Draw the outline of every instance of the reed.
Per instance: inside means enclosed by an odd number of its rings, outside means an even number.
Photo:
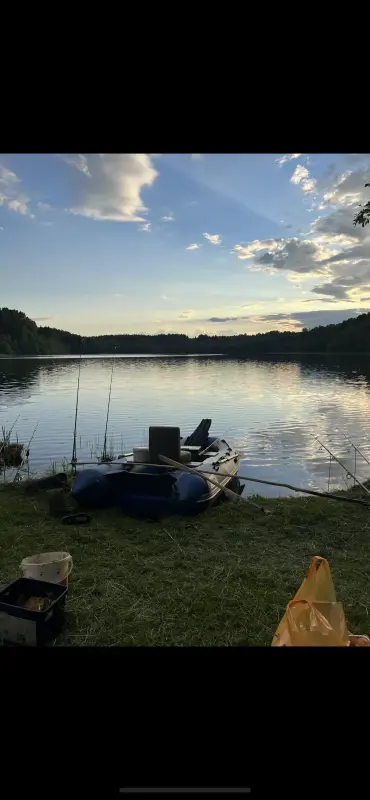
[[[22,454],[24,445],[18,441],[18,436],[16,435],[16,442],[11,442],[11,435],[17,420],[16,420],[8,431],[3,425],[1,428],[0,455],[0,469],[4,469],[4,475],[7,467],[17,467],[21,465],[22,461]]]

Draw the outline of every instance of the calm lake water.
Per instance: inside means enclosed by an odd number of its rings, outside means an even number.
[[[243,454],[241,474],[291,483],[307,488],[328,489],[329,456],[310,435],[315,434],[361,479],[370,478],[370,468],[360,456],[354,459],[354,450],[337,429],[342,429],[370,460],[370,363],[366,360],[313,357],[292,357],[258,360],[233,360],[220,357],[117,357],[99,357],[82,358],[77,433],[77,454],[79,460],[95,459],[102,452],[112,363],[114,369],[108,431],[108,448],[118,454],[147,443],[149,424],[179,425],[183,434],[189,434],[204,416],[213,418],[212,432],[223,436]],[[73,434],[79,359],[66,357],[0,359],[0,425],[9,428],[19,415],[13,434],[18,434],[19,441],[27,445],[37,422],[38,427],[30,448],[30,470],[37,474],[72,457]],[[273,496],[291,494],[289,490],[248,483],[244,492]],[[331,488],[344,488],[352,483],[343,469],[334,463],[331,468]]]

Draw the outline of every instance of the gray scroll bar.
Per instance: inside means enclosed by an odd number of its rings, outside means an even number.
[[[216,787],[212,788],[200,787],[179,787],[173,788],[165,787],[161,788],[157,787],[149,788],[151,787],[124,787],[119,790],[121,794],[141,794],[139,793],[148,794],[173,793],[182,793],[186,794],[197,793],[220,793],[246,794],[251,792],[250,787]]]

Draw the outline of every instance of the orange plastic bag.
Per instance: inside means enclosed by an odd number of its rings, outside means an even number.
[[[287,609],[276,631],[271,646],[347,646],[351,644],[342,605],[337,600],[328,562],[320,556],[313,556],[307,575],[293,600],[288,604]]]

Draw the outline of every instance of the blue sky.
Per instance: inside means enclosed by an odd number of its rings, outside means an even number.
[[[4,154],[0,156],[0,305],[21,310],[39,323],[87,335],[114,332],[182,332],[192,336],[201,333],[255,333],[273,329],[292,330],[339,321],[370,309],[370,228],[353,227],[352,220],[359,203],[369,200],[370,154],[293,154]]]

